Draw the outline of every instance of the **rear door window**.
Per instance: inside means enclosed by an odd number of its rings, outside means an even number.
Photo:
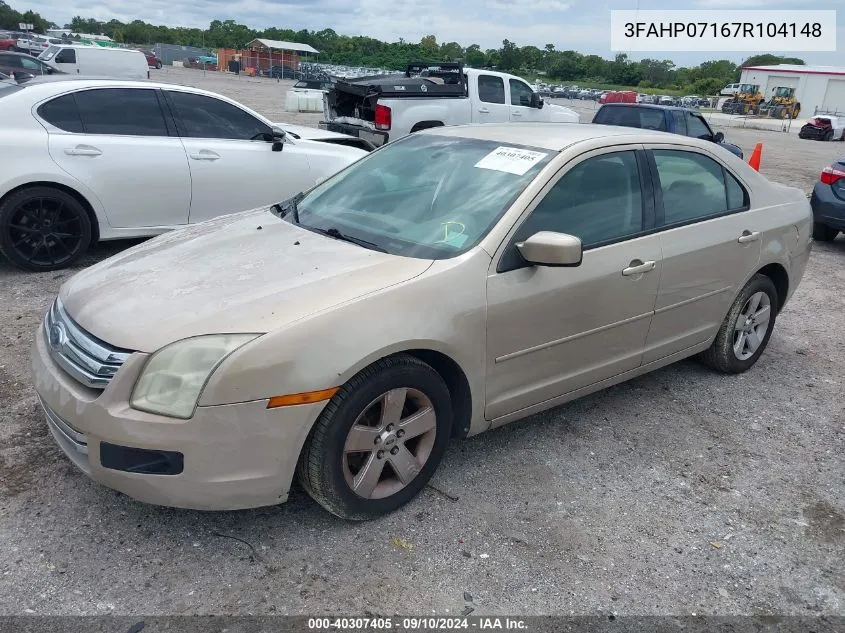
[[[480,101],[497,104],[505,104],[505,88],[503,79],[499,77],[487,75],[479,75],[478,80],[478,91]]]
[[[81,116],[85,133],[92,134],[147,136],[169,136],[165,120],[155,89],[114,88],[101,89],[87,90],[75,93],[75,100]]]
[[[678,225],[719,216],[731,211],[743,210],[748,204],[748,195],[740,183],[718,163],[709,157],[693,152],[678,150],[652,150],[659,178],[663,204],[664,216],[663,225],[668,226]]]
[[[0,62],[4,66],[13,69],[22,67],[21,61],[23,57],[16,55],[0,55]]]

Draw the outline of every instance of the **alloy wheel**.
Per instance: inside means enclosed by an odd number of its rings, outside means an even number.
[[[750,296],[744,305],[735,324],[733,348],[736,358],[744,361],[751,357],[757,352],[766,336],[771,316],[771,302],[769,296],[766,292],[759,291]]]
[[[22,202],[12,211],[8,227],[11,247],[30,265],[42,267],[59,267],[73,259],[82,244],[83,238],[82,223],[77,211],[60,199],[48,197],[33,197]]]
[[[433,405],[427,396],[419,390],[408,388],[395,388],[383,394],[371,402],[358,417],[347,435],[343,453],[343,473],[349,487],[356,495],[368,499],[378,499],[388,497],[395,494],[407,486],[422,470],[429,458],[435,445],[437,420]]]

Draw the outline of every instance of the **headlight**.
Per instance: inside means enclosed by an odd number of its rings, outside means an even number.
[[[259,334],[217,334],[199,336],[178,341],[162,348],[153,354],[146,364],[134,388],[129,405],[136,409],[168,416],[187,419],[192,416],[205,383],[213,372],[226,357],[238,348],[259,336]]]

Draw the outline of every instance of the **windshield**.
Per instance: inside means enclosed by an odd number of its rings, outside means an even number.
[[[553,155],[550,151],[483,140],[433,135],[412,135],[375,151],[342,172],[311,190],[297,204],[298,220],[306,228],[342,234],[360,242],[367,242],[375,249],[402,256],[430,259],[450,258],[467,251],[480,241]],[[285,218],[293,222],[295,214],[287,213]]]
[[[745,93],[756,93],[757,91],[757,86],[749,84],[742,84],[739,89],[740,92]]]
[[[785,88],[781,87],[783,88],[778,88],[776,92],[776,96],[781,97],[787,97],[791,96],[793,90],[789,88]]]
[[[51,60],[55,55],[61,48],[60,46],[51,46],[40,54],[38,58],[47,61]]]

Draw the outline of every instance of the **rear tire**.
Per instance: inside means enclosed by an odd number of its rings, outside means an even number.
[[[0,206],[0,252],[12,263],[21,268],[36,272],[43,272],[61,269],[71,265],[86,251],[92,240],[91,220],[86,210],[75,197],[62,190],[46,186],[23,189],[8,196]]]
[[[814,221],[812,235],[814,240],[829,242],[833,241],[838,236],[839,230]]]
[[[348,520],[367,520],[394,511],[415,497],[429,481],[442,457],[451,435],[452,409],[449,391],[442,378],[433,368],[412,356],[402,354],[382,359],[355,375],[331,399],[319,417],[302,450],[297,467],[298,479],[311,497],[331,513]]]
[[[754,365],[766,347],[774,327],[777,314],[778,298],[777,291],[771,279],[765,275],[757,274],[746,285],[738,295],[727,314],[710,348],[700,354],[699,359],[705,364],[713,369],[730,374],[744,373]]]
[[[828,129],[825,133],[822,140],[825,141],[831,141],[833,138],[833,129]]]

